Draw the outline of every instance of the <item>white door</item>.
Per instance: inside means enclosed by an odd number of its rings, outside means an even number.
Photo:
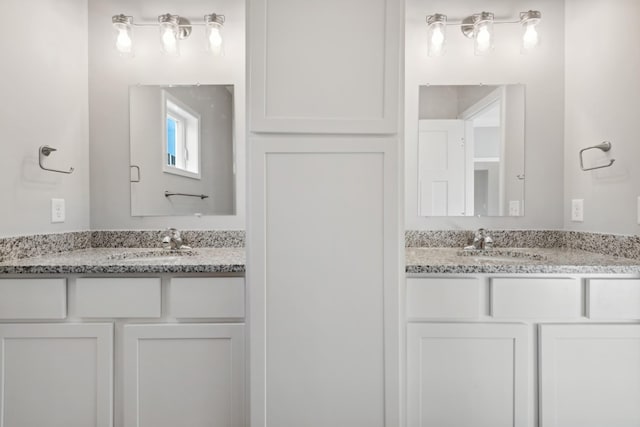
[[[458,216],[465,215],[465,196],[466,160],[464,134],[464,120],[419,120],[418,154],[419,208],[419,216]]]
[[[0,324],[0,427],[112,427],[113,324]]]
[[[244,324],[155,324],[151,325],[125,325],[124,333],[124,427],[243,427],[245,423],[244,391],[245,387]]]
[[[408,427],[528,427],[528,353],[528,330],[525,324],[450,324],[410,323],[407,328],[408,374]]]
[[[609,325],[541,325],[539,337],[540,341],[540,381],[541,427],[640,427],[640,325],[635,324],[619,325]]]

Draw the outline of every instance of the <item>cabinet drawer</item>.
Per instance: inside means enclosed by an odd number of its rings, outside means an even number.
[[[66,279],[1,279],[0,284],[0,319],[64,319],[66,315]]]
[[[593,319],[640,319],[640,280],[614,279],[593,279],[588,281],[588,316]]]
[[[577,279],[565,278],[496,278],[491,280],[491,298],[492,316],[500,318],[553,318],[560,319],[581,317],[583,313],[582,292],[581,282]]]
[[[77,316],[89,318],[155,318],[161,316],[161,282],[159,278],[79,278],[76,283],[75,302],[75,312]]]
[[[169,316],[179,318],[243,318],[245,314],[245,298],[244,277],[229,277],[227,278],[173,278],[170,283],[168,295],[168,307]]]
[[[477,318],[480,314],[480,280],[475,278],[416,278],[407,279],[407,317],[412,318]]]

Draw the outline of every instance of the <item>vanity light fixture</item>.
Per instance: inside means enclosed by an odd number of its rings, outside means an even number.
[[[446,15],[438,13],[426,17],[428,36],[428,56],[442,56],[446,37],[445,26],[459,26],[463,34],[474,41],[474,51],[476,55],[484,55],[493,50],[494,33],[493,28],[494,24],[520,24],[523,28],[522,52],[526,52],[536,47],[539,43],[539,36],[537,30],[537,26],[541,20],[541,12],[531,10],[520,13],[520,20],[496,20],[493,12],[482,12],[471,15],[459,22],[448,23]]]
[[[223,55],[223,39],[221,31],[225,21],[225,16],[214,13],[205,15],[202,23],[192,23],[187,19],[181,16],[168,13],[158,16],[158,23],[134,23],[133,17],[122,14],[113,16],[111,21],[116,32],[115,46],[122,56],[133,56],[133,46],[132,27],[158,27],[160,32],[160,42],[161,50],[164,54],[172,56],[179,56],[180,50],[180,41],[189,37],[192,32],[192,26],[205,26],[206,30],[207,50],[216,56]]]

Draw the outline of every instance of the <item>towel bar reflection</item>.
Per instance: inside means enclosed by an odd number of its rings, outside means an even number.
[[[208,195],[200,194],[177,193],[174,192],[165,191],[165,197],[176,196],[199,197],[198,198],[204,199],[209,197]]]
[[[611,148],[611,144],[609,141],[605,141],[595,146],[585,148],[580,150],[579,154],[580,162],[580,166],[583,171],[587,171],[592,170],[609,167],[615,162],[615,159],[610,159],[609,163],[603,165],[587,168],[584,167],[583,160],[583,152],[593,149],[599,149],[605,152],[609,151]]]
[[[39,165],[41,169],[48,171],[59,173],[70,174],[74,171],[74,167],[70,167],[68,171],[59,170],[55,169],[48,168],[43,165],[43,157],[48,157],[52,152],[57,151],[57,149],[44,145],[39,148],[38,154],[39,152]]]

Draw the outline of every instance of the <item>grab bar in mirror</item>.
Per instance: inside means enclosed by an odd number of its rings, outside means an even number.
[[[611,148],[611,144],[609,141],[605,141],[595,146],[585,148],[580,150],[579,154],[580,162],[580,166],[583,171],[587,171],[597,169],[609,167],[615,162],[615,159],[610,159],[609,163],[603,165],[587,168],[584,167],[583,160],[583,152],[593,149],[599,149],[605,152],[609,151]]]
[[[38,150],[39,156],[39,165],[41,169],[48,171],[59,173],[70,174],[74,171],[74,167],[70,167],[68,171],[59,170],[55,169],[48,168],[43,165],[43,157],[47,157],[53,152],[58,149],[50,147],[46,145],[42,145]]]
[[[180,193],[165,191],[165,197],[176,196],[177,196],[198,197],[202,199],[208,198],[209,197],[208,195],[200,194],[196,194]]]

